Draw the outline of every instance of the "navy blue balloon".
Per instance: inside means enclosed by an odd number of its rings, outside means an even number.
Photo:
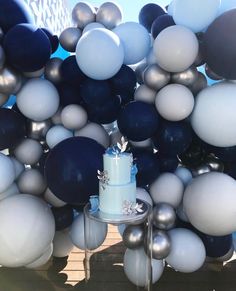
[[[0,108],[0,150],[2,150],[10,148],[10,149],[15,147],[26,135],[26,124],[25,120],[20,114],[13,110],[4,108]]]
[[[136,178],[138,188],[139,187],[143,187],[150,184],[158,177],[160,173],[158,156],[151,151],[143,149],[134,149],[130,150],[132,151],[134,158],[134,163],[137,165],[138,171]]]
[[[176,25],[175,24],[175,23],[172,16],[168,15],[169,14],[164,14],[155,19],[153,23],[152,24],[151,29],[151,33],[154,39],[156,38],[161,31],[170,26]]]
[[[105,80],[103,81],[96,80],[89,78],[87,78],[82,82],[80,90],[80,94],[85,104],[92,106],[102,106],[112,98],[113,98],[112,93],[111,86],[109,82]]]
[[[160,171],[161,173],[170,172],[175,172],[176,168],[177,169],[179,162],[177,156],[169,156],[161,155],[160,157],[159,155]]]
[[[78,87],[81,83],[86,77],[80,69],[76,61],[76,57],[74,56],[69,56],[63,61],[60,68],[63,81],[73,86]]]
[[[59,93],[60,99],[60,106],[64,107],[70,104],[75,104],[79,105],[82,103],[82,99],[80,95],[80,93],[78,89],[66,83],[62,83],[56,86]]]
[[[51,45],[49,39],[42,29],[30,24],[18,24],[8,31],[4,39],[4,43],[3,43],[7,58],[8,61],[11,65],[24,72],[31,72],[36,71],[43,68],[49,59],[51,54]]]
[[[52,212],[55,220],[55,223],[56,231],[60,231],[69,227],[70,227],[73,222],[74,216],[73,208],[69,205],[65,205],[65,206],[57,208],[55,207],[51,207]]]
[[[42,29],[45,34],[46,34],[49,39],[51,46],[51,53],[53,53],[58,49],[59,43],[59,39],[57,35],[53,35],[49,29],[43,28]]]
[[[34,24],[34,20],[30,10],[29,8],[24,1],[20,0],[0,0],[0,26],[5,33],[10,29],[16,25],[22,23],[29,23]]]
[[[163,155],[174,156],[184,153],[190,145],[192,141],[193,136],[192,135],[192,130],[190,125],[187,121],[174,122],[164,121],[164,119],[161,123],[160,127],[156,135],[153,139],[154,144],[157,148],[158,149],[160,154]]]
[[[99,184],[97,176],[97,170],[103,170],[103,156],[105,149],[93,139],[82,137],[72,137],[61,142],[52,149],[49,154],[45,164],[45,175],[49,189],[60,199],[70,204],[84,204],[88,202],[90,195],[97,195],[99,191]]]
[[[158,5],[153,3],[148,3],[150,4],[147,4],[140,10],[139,15],[139,23],[143,25],[149,32],[151,31],[151,27],[154,20],[160,16],[166,14],[166,13],[163,9],[163,8]]]
[[[142,141],[151,137],[155,134],[158,128],[159,124],[159,115],[156,110],[154,106],[141,101],[135,101],[129,103],[122,109],[120,114],[118,118],[118,126],[121,133],[129,139],[133,141]]]

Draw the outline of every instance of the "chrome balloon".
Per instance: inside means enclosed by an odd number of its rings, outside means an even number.
[[[59,83],[62,79],[60,69],[60,67],[63,61],[62,59],[55,57],[56,58],[51,58],[47,63],[45,67],[45,71],[44,73],[45,79],[49,80],[50,81],[55,84]]]
[[[122,20],[122,13],[120,9],[115,3],[111,2],[104,2],[99,8],[97,12],[96,19],[96,21],[102,24],[108,29],[112,29],[116,27]]]
[[[78,28],[72,27],[68,27],[70,28],[67,28],[63,31],[62,32],[59,37],[59,41],[62,47],[67,51],[71,52],[75,52],[76,48],[76,46],[82,34],[81,30]]]
[[[41,77],[44,73],[44,69],[45,69],[44,67],[36,71],[32,72],[24,72],[24,76],[28,78],[36,78]]]
[[[148,65],[146,62],[141,62],[140,64],[136,66],[135,71],[136,76],[137,80],[137,81],[139,84],[143,84],[144,82],[144,72]]]
[[[9,96],[5,94],[1,93],[0,94],[0,106],[4,105],[8,100],[9,98]]]
[[[159,203],[155,206],[154,206],[152,214],[152,221],[154,226],[160,230],[169,230],[175,226],[176,218],[176,213],[174,208],[170,205],[166,203]]]
[[[213,71],[212,71],[210,67],[206,64],[205,67],[205,72],[207,76],[211,79],[216,81],[224,79],[222,77],[217,74]]]
[[[6,58],[5,53],[1,45],[0,47],[0,69],[2,69],[5,63]]]
[[[218,158],[211,154],[212,155],[207,156],[205,160],[206,165],[209,166],[212,171],[223,172],[224,172],[224,163]]]
[[[207,81],[207,80],[204,74],[200,72],[198,72],[198,77],[196,81],[190,86],[189,87],[189,88],[192,92],[195,97],[201,90],[202,90],[208,86]]]
[[[182,72],[178,73],[173,73],[171,77],[172,82],[175,83],[180,84],[186,86],[190,86],[196,82],[198,78],[198,69],[197,71],[196,67],[191,67],[186,70]]]
[[[52,125],[52,121],[49,119],[41,122],[37,122],[30,120],[27,121],[27,134],[29,138],[35,139],[40,141],[44,141],[47,133],[50,128]]]
[[[130,225],[126,227],[123,234],[123,241],[125,246],[130,249],[134,249],[139,247],[143,245],[144,235],[144,227],[139,225]]]
[[[199,166],[198,167],[191,170],[192,174],[194,178],[200,175],[211,172],[211,170],[210,166],[206,165],[208,164],[204,164]]]
[[[96,16],[96,11],[94,7],[89,4],[85,2],[78,2],[74,7],[72,11],[72,18],[74,22],[77,26],[78,28],[82,29],[88,24],[92,22],[95,22]]]
[[[146,85],[154,90],[158,91],[170,82],[170,73],[167,72],[162,69],[157,65],[156,64],[152,64],[147,67],[144,72],[144,82]]]
[[[20,88],[22,84],[22,78],[20,74],[15,70],[9,67],[4,67],[4,68],[0,70],[0,93],[2,93],[8,95],[16,93]]]

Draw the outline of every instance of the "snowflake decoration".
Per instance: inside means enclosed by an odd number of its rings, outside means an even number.
[[[123,214],[128,215],[136,214],[141,213],[143,213],[144,212],[142,208],[143,208],[143,204],[134,203],[126,200],[123,202],[122,209]]]
[[[99,170],[97,171],[98,175],[99,176],[97,176],[100,181],[101,181],[103,190],[105,190],[105,186],[108,185],[109,180],[110,180],[108,176],[108,172],[106,171],[101,171]]]

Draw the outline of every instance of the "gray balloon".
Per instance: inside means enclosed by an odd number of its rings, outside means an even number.
[[[9,96],[5,94],[0,93],[0,106],[4,105],[8,100],[9,98]]]
[[[52,121],[49,119],[41,122],[37,122],[29,120],[27,122],[27,134],[29,138],[35,139],[40,141],[44,141],[46,137],[46,135],[48,131],[52,125]]]
[[[0,68],[1,70],[4,66],[6,58],[5,53],[1,45],[0,47]]]
[[[190,86],[189,87],[189,88],[192,92],[195,97],[200,91],[201,91],[208,86],[207,81],[207,80],[204,74],[200,72],[198,72],[198,77],[196,81]]]
[[[144,82],[144,72],[148,65],[146,62],[143,62],[139,64],[135,69],[135,73],[136,75],[137,81],[139,84],[143,84]]]
[[[152,64],[147,67],[144,72],[144,82],[146,85],[154,90],[158,91],[170,82],[170,77],[171,79],[170,73],[165,71],[155,64]]]
[[[148,255],[152,253],[153,260],[154,259],[161,260],[166,258],[169,254],[171,250],[171,241],[169,235],[164,231],[158,230],[154,230],[152,236],[152,242],[147,242],[147,239],[145,239],[144,246],[145,250]]]
[[[197,167],[198,168],[191,169],[192,174],[194,178],[207,173],[211,172],[211,170],[210,166],[206,165],[208,164],[204,164]]]
[[[22,84],[22,78],[20,74],[15,70],[9,67],[6,67],[1,70],[0,71],[0,93],[2,93],[8,95],[16,93],[20,88]]]
[[[99,8],[97,12],[96,19],[96,21],[102,24],[108,29],[112,29],[116,27],[122,20],[122,13],[120,9],[115,3],[109,2],[104,2]]]
[[[210,155],[206,157],[205,162],[207,166],[209,166],[212,171],[223,172],[224,172],[224,163],[218,158],[213,155]]]
[[[205,72],[207,76],[211,79],[216,81],[224,79],[222,77],[217,74],[213,71],[212,70],[206,63],[205,68]]]
[[[170,205],[166,203],[159,203],[153,208],[152,217],[152,221],[154,226],[160,230],[168,230],[172,229],[175,225],[176,219],[176,213],[174,208]]]
[[[143,245],[144,237],[144,227],[140,225],[130,225],[126,227],[123,234],[123,241],[125,246],[130,249],[134,249],[139,247]]]
[[[182,72],[178,73],[176,73],[172,74],[171,79],[173,83],[181,84],[182,85],[186,86],[190,86],[194,84],[197,81],[198,77],[198,69],[197,71],[196,67],[191,67],[186,70]]]
[[[44,77],[48,80],[55,84],[57,84],[62,80],[60,68],[63,61],[62,59],[55,57],[56,58],[51,58],[47,63],[45,67]]]
[[[59,37],[59,41],[62,47],[67,51],[71,52],[75,52],[76,48],[76,46],[82,34],[81,30],[78,28],[72,27],[68,27],[70,28],[67,28],[63,31],[62,32]]]
[[[96,16],[96,11],[94,7],[87,3],[83,2],[80,2],[76,4],[72,11],[72,18],[74,22],[77,26],[78,28],[82,29],[88,24],[92,22],[95,22]]]
[[[150,104],[154,104],[155,103],[156,93],[157,95],[156,91],[150,88],[144,84],[141,84],[136,90],[134,94],[134,99],[138,101],[142,101]]]

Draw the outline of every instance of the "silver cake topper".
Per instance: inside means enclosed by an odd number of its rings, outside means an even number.
[[[121,143],[117,142],[117,144],[112,147],[112,154],[118,155],[126,151],[128,143],[129,142],[125,140],[124,136],[122,136],[121,139]]]
[[[122,213],[126,215],[130,215],[135,214],[142,213],[145,211],[141,208],[143,208],[143,204],[134,203],[130,201],[124,200],[122,206]]]
[[[105,190],[106,185],[108,185],[109,180],[110,180],[108,176],[108,172],[106,171],[102,171],[98,170],[97,173],[98,173],[97,178],[101,181],[103,190]]]

